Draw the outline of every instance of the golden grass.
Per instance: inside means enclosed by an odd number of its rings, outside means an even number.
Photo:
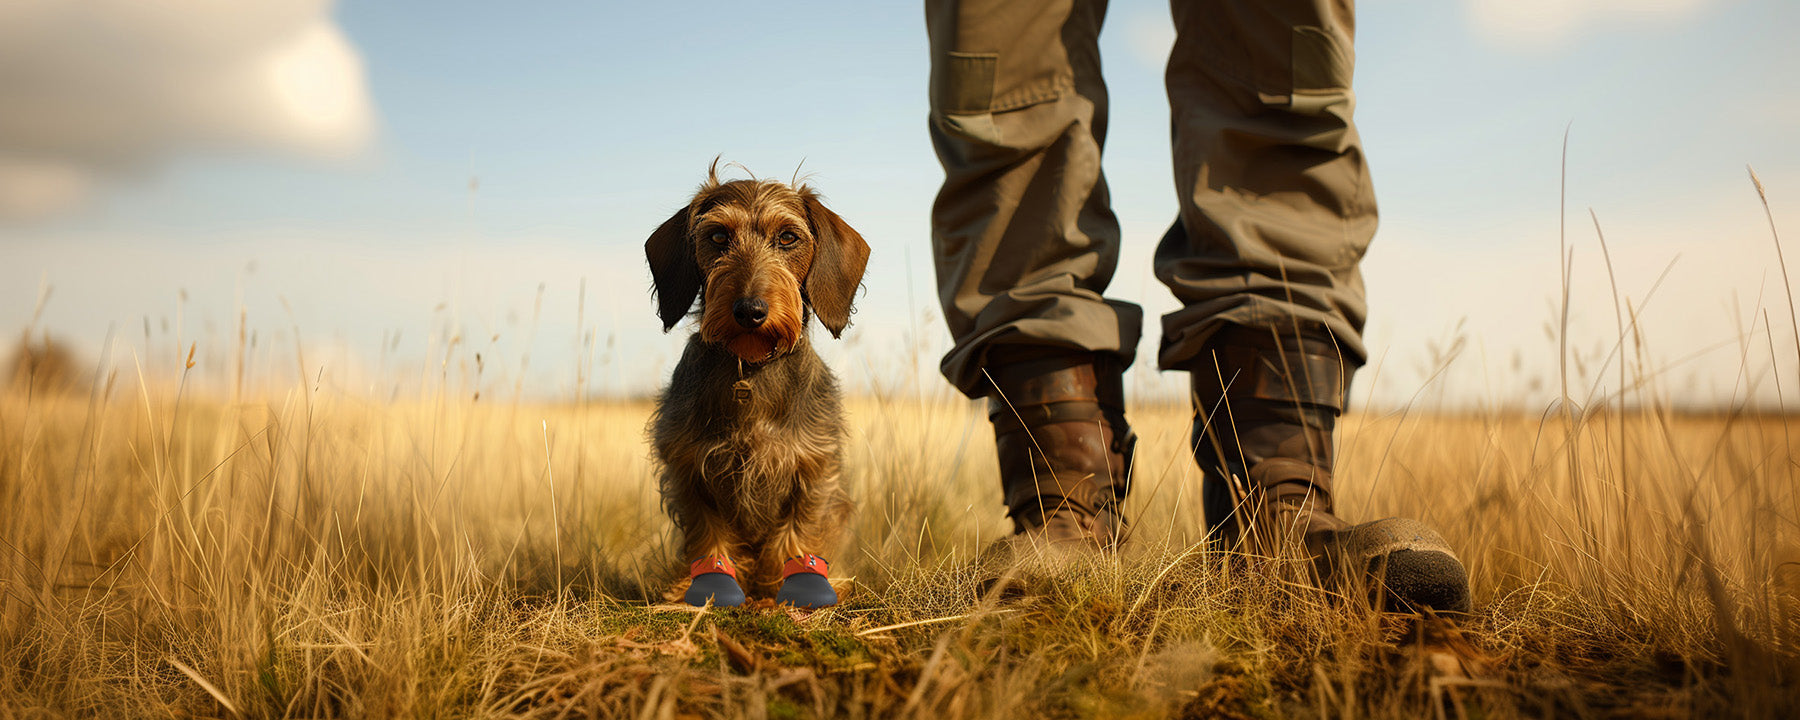
[[[1695,417],[1656,411],[1559,416],[1352,416],[1342,434],[1340,509],[1353,519],[1407,514],[1437,526],[1470,566],[1477,612],[1461,625],[1410,622],[1282,583],[1250,562],[1202,550],[1196,471],[1184,451],[1189,413],[1182,407],[1137,407],[1132,417],[1142,437],[1134,490],[1135,546],[1122,557],[1023,582],[1023,598],[979,598],[973,555],[1003,531],[989,432],[977,406],[960,400],[853,400],[847,478],[860,507],[851,546],[832,560],[846,591],[842,606],[806,617],[770,607],[699,614],[659,604],[667,534],[642,437],[647,404],[512,405],[462,400],[393,403],[306,389],[231,406],[141,384],[82,397],[5,395],[0,413],[0,716],[464,717],[1151,716],[1320,716],[1759,715],[1795,711],[1800,626],[1799,417],[1730,415]]]

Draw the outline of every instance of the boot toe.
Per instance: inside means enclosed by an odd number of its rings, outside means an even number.
[[[1421,612],[1428,608],[1441,614],[1466,614],[1471,610],[1468,579],[1465,568],[1452,556],[1444,552],[1432,550],[1398,550],[1385,556],[1385,568],[1381,568],[1382,559],[1374,559],[1370,568],[1387,591],[1389,601],[1402,609]]]
[[[1465,614],[1471,610],[1470,590],[1466,569],[1442,537],[1419,521],[1402,518],[1390,518],[1354,526],[1343,534],[1343,549],[1356,566],[1362,567],[1384,588],[1390,605],[1398,609],[1420,612],[1427,608],[1440,613]]]

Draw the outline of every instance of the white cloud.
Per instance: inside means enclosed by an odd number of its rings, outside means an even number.
[[[1470,20],[1479,34],[1505,45],[1526,48],[1542,48],[1556,45],[1588,30],[1622,22],[1666,23],[1687,17],[1714,0],[1468,0]]]
[[[91,0],[0,0],[0,119],[0,219],[40,216],[69,208],[104,181],[148,173],[179,153],[197,151],[269,151],[307,157],[346,157],[365,147],[372,133],[373,116],[360,57],[330,16],[331,1],[243,2],[232,0]]]

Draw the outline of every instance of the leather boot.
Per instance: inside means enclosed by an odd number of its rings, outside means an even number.
[[[1122,366],[1110,355],[1049,348],[1000,348],[990,353],[988,372],[992,380],[989,410],[994,429],[1005,502],[1016,533],[1055,545],[1081,545],[1112,549],[1126,538],[1126,521],[1120,510],[1128,490],[1132,456],[1136,439],[1126,422],[1123,409]]]
[[[1225,326],[1190,365],[1196,413],[1191,440],[1195,458],[1202,472],[1202,503],[1215,543],[1271,557],[1300,552],[1312,559],[1312,579],[1328,589],[1342,589],[1346,582],[1383,590],[1371,599],[1400,609],[1463,613],[1470,609],[1467,573],[1440,535],[1417,521],[1395,518],[1354,525],[1336,516],[1332,497],[1333,433],[1354,370],[1326,334]]]

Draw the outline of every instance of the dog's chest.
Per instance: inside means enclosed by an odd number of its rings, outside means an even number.
[[[653,437],[657,453],[667,469],[664,483],[745,524],[764,525],[791,511],[810,496],[836,488],[844,426],[841,407],[832,378],[806,346],[747,379],[734,361],[720,365],[707,355],[711,348],[694,341],[659,402]],[[733,381],[743,381],[751,385],[750,397],[740,402]]]
[[[708,457],[701,474],[708,483],[720,488],[779,494],[785,494],[797,484],[817,476],[835,457],[837,443],[800,423],[786,423],[757,420],[731,424],[710,438]]]

